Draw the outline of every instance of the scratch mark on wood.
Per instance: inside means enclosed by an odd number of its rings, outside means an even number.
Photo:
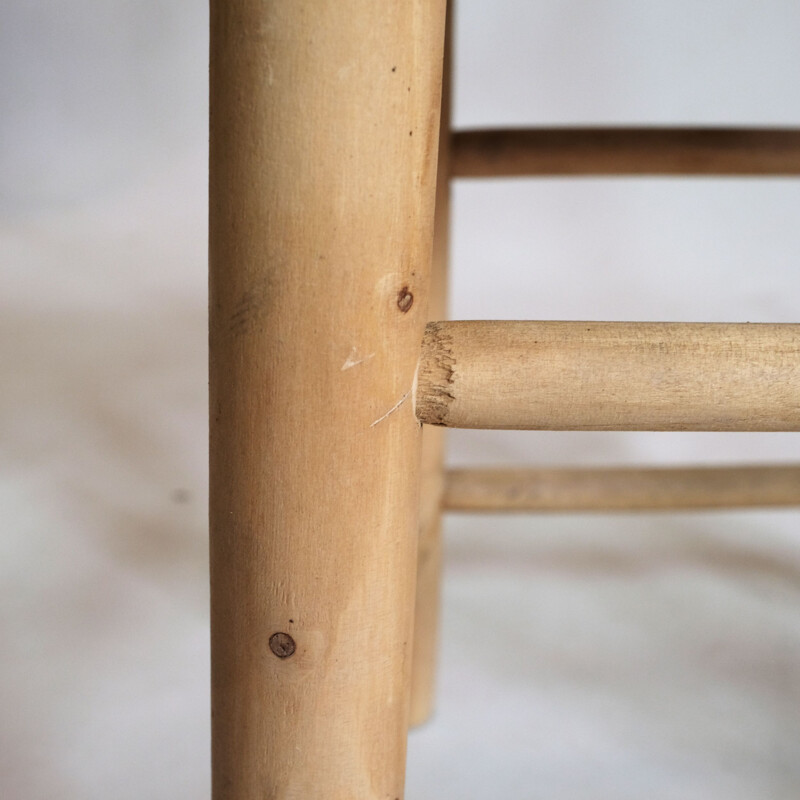
[[[411,393],[411,390],[407,391],[393,407],[378,419],[371,423],[370,427],[373,427],[388,417],[393,413],[407,400]]]
[[[350,353],[341,368],[341,371],[344,371],[367,361],[375,356],[375,352],[360,358],[356,347],[353,347]]]

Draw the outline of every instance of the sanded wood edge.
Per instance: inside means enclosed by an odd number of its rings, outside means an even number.
[[[750,466],[676,468],[577,468],[451,469],[446,472],[444,506],[446,510],[458,512],[555,512],[644,511],[762,507],[788,507],[800,505],[800,465],[760,465]]]
[[[775,176],[800,174],[800,129],[759,128],[607,128],[540,128],[455,131],[452,136],[451,173],[453,177],[619,175],[685,176]]]

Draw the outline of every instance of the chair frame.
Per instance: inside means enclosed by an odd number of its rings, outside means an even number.
[[[407,0],[403,2],[211,0],[209,239],[210,511],[213,800],[403,798],[407,728],[429,717],[433,700],[441,555],[441,510],[629,509],[798,504],[800,467],[635,471],[582,470],[444,471],[442,427],[673,430],[800,430],[800,325],[662,325],[627,323],[449,323],[445,321],[450,184],[452,176],[612,174],[800,174],[800,133],[793,131],[614,129],[450,132],[450,54],[446,0]]]
[[[212,788],[214,798],[401,798],[404,790],[418,542],[421,426],[414,413],[414,382],[429,305],[445,18],[445,0],[414,0],[387,4],[344,0],[334,3],[215,0],[211,3],[209,297],[210,399],[210,522],[212,695]]]

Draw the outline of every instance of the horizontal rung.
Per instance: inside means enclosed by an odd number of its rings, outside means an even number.
[[[452,133],[451,172],[453,177],[604,175],[800,175],[800,129],[708,128],[644,128],[562,128],[469,130]]]
[[[756,431],[800,431],[800,324],[746,324],[468,321],[428,323],[423,341],[415,403],[418,420],[424,423],[460,428],[551,430]]]
[[[453,469],[446,472],[443,506],[448,511],[647,511],[660,510],[800,506],[800,466],[748,466],[744,467],[661,468],[541,469]]]

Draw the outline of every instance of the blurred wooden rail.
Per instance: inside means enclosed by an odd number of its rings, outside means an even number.
[[[489,469],[450,469],[446,474],[443,506],[446,511],[484,512],[525,511],[638,511],[800,506],[800,466],[769,466],[677,468]]]
[[[649,175],[698,175],[765,176],[800,175],[800,129],[736,128],[572,127],[560,128],[466,130],[453,132],[451,143],[451,176],[456,178],[504,176]]]

